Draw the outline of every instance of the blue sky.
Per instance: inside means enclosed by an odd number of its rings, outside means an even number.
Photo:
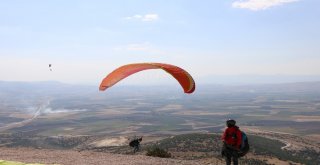
[[[312,0],[225,0],[214,1],[208,0],[199,1],[183,0],[161,1],[139,0],[106,1],[88,0],[46,0],[2,0],[0,4],[0,80],[11,81],[39,81],[54,80],[68,83],[97,84],[105,76],[115,68],[127,63],[144,62],[162,62],[177,65],[187,70],[198,82],[209,83],[215,83],[215,78],[229,77],[225,80],[236,81],[244,77],[244,81],[251,82],[247,77],[284,77],[294,81],[315,80],[320,80],[320,16],[318,8],[320,1]],[[143,83],[147,82],[152,84],[175,81],[163,72],[154,70],[141,73],[129,78],[125,83]],[[52,64],[53,72],[48,71],[48,63]]]

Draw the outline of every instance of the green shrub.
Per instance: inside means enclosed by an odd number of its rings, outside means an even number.
[[[148,147],[146,155],[149,156],[157,157],[166,158],[170,158],[171,156],[171,154],[167,151],[157,146],[154,146],[149,148]]]

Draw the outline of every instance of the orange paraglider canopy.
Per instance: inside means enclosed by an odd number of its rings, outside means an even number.
[[[130,64],[122,66],[118,68],[113,71],[103,79],[98,90],[103,91],[112,86],[123,79],[131,75],[144,70],[153,69],[161,69],[172,75],[180,84],[182,87],[185,93],[192,93],[195,89],[195,83],[193,79],[190,74],[181,68],[178,67],[173,65],[160,63],[133,63],[135,64]]]

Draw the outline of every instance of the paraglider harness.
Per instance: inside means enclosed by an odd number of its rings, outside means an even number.
[[[250,148],[247,135],[242,131],[238,128],[237,128],[235,132],[231,135],[234,139],[237,139],[237,136],[236,131],[240,131],[241,133],[242,138],[240,139],[242,139],[240,149],[239,149],[234,146],[227,144],[224,142],[223,147],[222,154],[224,157],[225,153],[224,153],[226,149],[229,149],[237,151],[238,155],[238,157],[242,157],[246,155],[249,151]]]
[[[238,156],[241,157],[245,156],[249,151],[250,148],[247,135],[242,131],[241,132],[242,140],[239,152],[238,151]]]
[[[135,138],[129,142],[129,146],[134,148],[133,152],[135,153],[136,152],[140,150],[140,142],[142,141],[142,137],[138,138]]]

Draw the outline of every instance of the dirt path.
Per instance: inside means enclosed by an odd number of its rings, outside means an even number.
[[[142,155],[123,155],[106,153],[86,151],[81,151],[81,152],[70,150],[54,150],[42,149],[20,148],[10,148],[0,147],[0,159],[5,160],[17,161],[27,163],[41,163],[46,164],[81,165],[143,165],[175,165],[179,164],[184,165],[199,165],[204,163],[190,160],[185,160],[169,159],[150,157]]]

